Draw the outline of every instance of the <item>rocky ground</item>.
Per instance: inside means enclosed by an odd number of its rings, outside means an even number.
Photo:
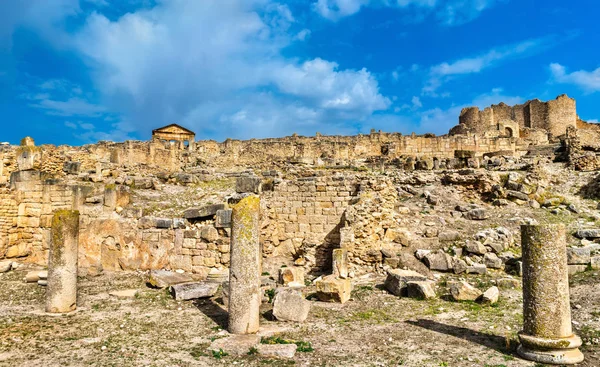
[[[236,357],[211,352],[207,349],[211,342],[227,335],[223,329],[227,317],[218,293],[213,299],[190,301],[175,301],[166,291],[148,288],[145,284],[146,273],[105,273],[101,276],[79,278],[79,310],[71,315],[51,316],[43,312],[45,288],[34,283],[22,282],[27,269],[21,269],[0,275],[0,366],[211,366],[218,365],[267,366],[484,366],[493,367],[542,366],[519,359],[514,352],[517,345],[516,333],[522,323],[520,287],[501,290],[500,302],[492,307],[470,302],[454,302],[447,300],[444,284],[458,276],[446,274],[438,283],[439,298],[425,301],[395,297],[382,289],[383,278],[367,276],[357,279],[351,300],[344,305],[313,301],[309,318],[302,324],[271,321],[269,302],[263,304],[261,323],[264,335],[275,335],[283,339],[303,342],[305,352],[297,352],[293,360],[276,360],[253,354]],[[572,312],[575,330],[584,340],[585,362],[579,366],[600,366],[600,285],[597,281],[599,272],[589,271],[571,277]],[[460,276],[483,290],[504,274],[492,272],[484,276],[466,275]],[[119,298],[108,294],[112,291],[138,289],[137,295],[130,298]],[[304,289],[309,298],[314,289],[310,286]]]

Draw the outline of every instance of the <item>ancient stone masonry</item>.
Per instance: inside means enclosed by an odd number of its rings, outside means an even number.
[[[541,130],[549,133],[551,137],[557,137],[565,134],[567,127],[577,125],[578,118],[576,112],[575,100],[565,95],[561,95],[554,100],[543,102],[536,99],[521,105],[509,106],[503,103],[488,107],[481,111],[476,107],[470,107],[462,110],[459,120],[459,125],[451,130],[449,134],[459,134],[470,132],[486,136],[523,137],[529,135],[531,130]]]
[[[524,324],[523,329],[519,336],[521,344],[517,352],[524,358],[543,363],[562,364],[574,364],[583,361],[583,356],[578,348],[582,343],[581,339],[572,332],[567,262],[566,241],[566,233],[564,225],[545,225],[541,226],[526,225],[522,227],[523,270],[523,308]]]
[[[46,311],[52,313],[63,313],[73,311],[77,308],[77,286],[78,264],[79,219],[79,211],[59,210],[53,215],[52,222],[51,237],[48,264],[48,285],[46,301]]]

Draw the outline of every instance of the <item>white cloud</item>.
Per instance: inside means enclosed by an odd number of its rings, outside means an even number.
[[[553,79],[558,83],[574,85],[590,93],[600,91],[600,67],[592,71],[581,70],[568,73],[565,67],[557,63],[551,63],[550,68]]]
[[[266,0],[190,1],[179,0],[159,3],[155,8],[136,11],[113,21],[98,13],[91,15],[83,28],[75,37],[74,44],[94,69],[95,81],[106,104],[110,109],[122,113],[136,130],[148,134],[152,127],[174,121],[178,121],[195,130],[199,138],[209,135],[220,138],[246,131],[248,137],[269,136],[280,132],[303,128],[308,121],[325,125],[322,130],[339,129],[343,121],[362,121],[376,111],[388,108],[390,101],[380,93],[377,80],[368,70],[340,69],[337,63],[318,58],[304,61],[284,57],[281,51],[298,37],[300,30],[288,8]],[[256,105],[247,104],[249,100],[256,100]],[[245,128],[239,128],[242,120]]]
[[[485,10],[504,0],[317,0],[313,5],[313,10],[325,18],[334,21],[357,13],[364,7],[404,8],[419,9],[420,13],[410,18],[410,21],[415,21],[419,22],[424,20],[427,13],[435,12],[437,18],[441,24],[449,26],[454,26],[466,23],[475,19]]]
[[[478,17],[480,13],[496,4],[500,0],[455,0],[453,1],[447,1],[438,12],[437,15],[438,19],[444,24],[450,26],[460,25],[468,22]]]
[[[478,73],[506,61],[526,56],[542,50],[550,44],[551,37],[532,39],[491,49],[486,52],[476,56],[460,59],[450,62],[444,62],[430,68],[430,76],[422,91],[423,95],[437,96],[436,91],[447,81],[452,78],[457,76]]]

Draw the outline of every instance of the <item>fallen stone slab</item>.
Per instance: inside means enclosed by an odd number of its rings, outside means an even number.
[[[329,275],[316,282],[317,297],[322,301],[327,302],[338,302],[343,304],[349,300],[351,296],[352,284],[349,279],[341,279],[337,278],[333,275]]]
[[[152,287],[162,289],[177,284],[189,282],[193,282],[193,278],[190,275],[173,272],[165,270],[151,270],[148,278],[147,284]]]
[[[407,294],[409,298],[422,299],[428,299],[435,298],[436,294],[434,288],[434,282],[426,280],[427,281],[409,281],[407,284]]]
[[[448,254],[440,250],[427,254],[424,258],[424,263],[428,266],[430,270],[444,271],[448,271],[453,270],[453,261],[452,257]]]
[[[247,355],[250,350],[259,346],[260,340],[260,336],[253,334],[241,334],[237,335],[232,335],[214,340],[208,348],[209,351],[222,352],[234,356],[240,356]]]
[[[576,231],[575,236],[581,239],[591,239],[600,238],[600,229],[581,229]]]
[[[206,298],[214,296],[218,289],[220,284],[216,282],[211,282],[208,281],[204,282],[184,283],[172,285],[170,288],[170,292],[175,300],[188,300],[202,298]]]
[[[489,218],[489,216],[486,210],[482,209],[478,208],[480,209],[472,209],[462,215],[467,219],[474,220],[485,220]]]
[[[590,263],[591,259],[591,253],[589,248],[578,248],[568,247],[567,250],[567,263],[570,265],[586,265]]]
[[[568,265],[568,274],[571,275],[576,275],[574,274],[585,272],[587,269],[587,265]]]
[[[510,289],[514,289],[520,287],[521,283],[518,279],[510,278],[502,278],[496,280],[496,283],[499,288]]]
[[[11,270],[12,268],[12,261],[8,260],[9,261],[0,261],[0,273],[5,273]]]
[[[474,301],[478,299],[482,294],[482,292],[468,283],[464,281],[457,282],[453,282],[449,283],[449,290],[452,297],[455,301]]]
[[[483,293],[481,297],[481,301],[483,304],[487,304],[491,305],[497,303],[499,298],[499,291],[498,287],[494,286],[488,289]]]
[[[408,295],[408,283],[412,281],[424,281],[428,278],[421,274],[411,270],[394,269],[390,269],[387,273],[387,277],[384,283],[384,287],[392,294],[396,296],[402,297]]]
[[[311,302],[305,299],[301,292],[292,288],[277,288],[273,303],[273,316],[280,321],[285,321],[304,322],[308,316],[311,306]]]
[[[486,253],[483,258],[484,264],[487,268],[496,269],[501,269],[503,265],[503,261],[494,253]]]
[[[486,248],[481,242],[477,241],[467,241],[464,247],[464,251],[468,253],[479,255],[483,255],[487,253],[487,249]]]
[[[196,208],[191,208],[184,211],[184,217],[187,219],[199,219],[213,216],[220,210],[225,210],[225,204],[213,204],[205,206]]]
[[[478,274],[482,275],[487,273],[487,268],[484,264],[480,264],[476,263],[474,265],[468,266],[466,270],[467,274]]]
[[[258,194],[261,192],[262,184],[262,180],[258,177],[247,176],[243,176],[236,179],[236,193],[254,193]]]
[[[257,348],[258,354],[265,357],[273,358],[290,359],[294,357],[297,350],[297,344],[259,344]]]
[[[126,290],[112,291],[108,293],[111,296],[118,298],[135,298],[138,293],[138,289],[130,289]]]

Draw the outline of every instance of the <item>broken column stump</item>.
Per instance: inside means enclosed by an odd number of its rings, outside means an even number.
[[[261,256],[259,241],[259,223],[260,201],[259,196],[249,196],[244,198],[232,208],[232,225],[229,294],[229,321],[228,328],[230,333],[237,334],[249,334],[256,333],[259,328],[259,310],[261,302]]]
[[[64,313],[76,310],[77,291],[78,251],[79,225],[79,212],[71,210],[60,210],[55,213],[52,220],[51,235],[51,240],[49,246],[48,271],[48,279],[46,299],[46,312],[53,313]]]
[[[520,345],[517,351],[521,357],[536,362],[552,364],[574,364],[580,362],[585,358],[578,348],[582,343],[581,339],[573,334],[570,309],[565,226],[560,225],[521,225],[521,236],[523,259],[523,330],[519,333]]]

